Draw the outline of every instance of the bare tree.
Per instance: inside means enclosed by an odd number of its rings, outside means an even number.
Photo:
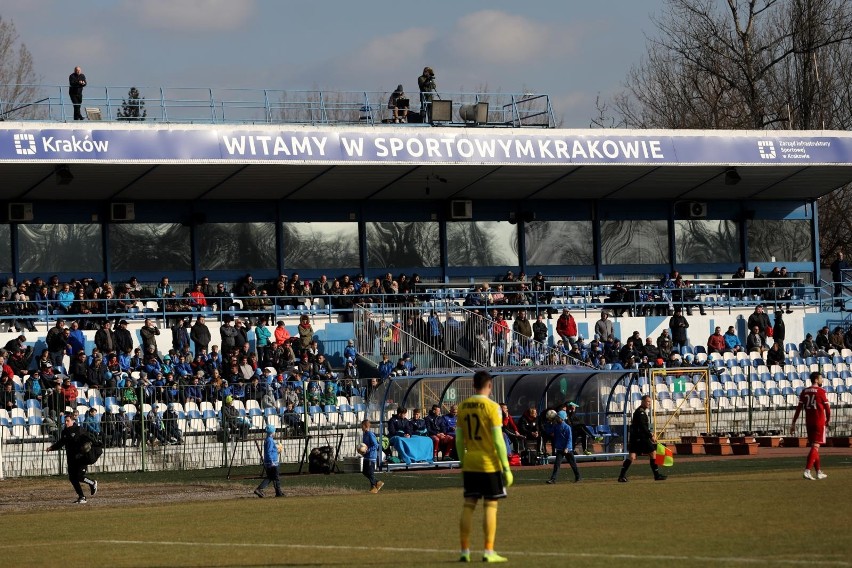
[[[37,102],[39,90],[36,84],[41,80],[35,73],[31,54],[19,37],[13,22],[0,16],[0,117],[7,120],[21,118],[39,118],[39,107],[31,104]]]
[[[623,91],[614,97],[611,105],[599,101],[592,125],[649,128],[748,129],[849,129],[852,125],[852,90],[848,79],[852,74],[852,3],[840,0],[667,0],[665,11],[654,20],[659,34],[648,39],[648,53],[628,72]],[[821,248],[824,260],[852,237],[848,221],[851,193],[845,188],[842,193],[820,199]]]

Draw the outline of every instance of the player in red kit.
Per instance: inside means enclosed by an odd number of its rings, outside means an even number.
[[[808,440],[811,446],[807,459],[806,468],[803,475],[804,479],[824,479],[828,476],[821,471],[819,453],[819,447],[826,442],[826,432],[830,419],[830,408],[826,393],[822,387],[823,377],[819,372],[812,372],[810,376],[811,386],[806,388],[801,392],[798,405],[792,420],[791,434],[795,434],[795,426],[800,413],[804,408]],[[816,471],[816,478],[811,473],[811,469],[815,467]]]

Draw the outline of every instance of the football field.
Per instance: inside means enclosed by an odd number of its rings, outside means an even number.
[[[0,550],[4,566],[369,566],[443,565],[457,562],[461,478],[457,472],[439,471],[381,474],[386,485],[378,495],[369,494],[367,481],[357,474],[282,477],[286,497],[259,499],[250,494],[257,479],[227,480],[221,469],[198,472],[100,475],[100,492],[85,505],[71,505],[74,494],[65,478],[9,480],[0,483]],[[852,501],[852,456],[834,454],[823,458],[823,468],[831,477],[818,482],[801,479],[802,458],[731,460],[677,460],[668,480],[655,483],[645,462],[634,464],[629,484],[616,483],[617,463],[580,466],[585,479],[579,484],[569,483],[570,469],[563,466],[559,483],[545,486],[549,468],[516,468],[516,482],[500,505],[496,550],[518,566],[852,566],[852,547],[848,523]],[[479,563],[482,538],[480,505],[474,520],[472,559]],[[257,473],[257,468],[238,472],[245,477]]]

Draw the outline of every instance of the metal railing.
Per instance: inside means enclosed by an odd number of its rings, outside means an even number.
[[[457,342],[457,349],[466,351],[471,359],[483,365],[498,366],[530,364],[540,368],[547,366],[562,366],[568,364],[590,367],[592,366],[572,356],[568,352],[514,331],[511,324],[506,320],[506,332],[501,332],[495,327],[497,321],[471,310],[462,307],[461,311],[466,322],[464,342]]]
[[[323,124],[374,125],[393,121],[393,110],[387,108],[390,92],[259,89],[222,89],[203,87],[137,87],[140,99],[129,99],[130,86],[88,86],[84,88],[83,108],[97,108],[103,121],[218,124]],[[483,126],[554,128],[555,122],[549,96],[544,94],[441,92],[442,97],[453,101],[453,117],[449,124],[465,124],[458,112],[462,105],[489,102],[488,120]],[[30,120],[66,122],[72,119],[72,107],[67,86],[34,84],[18,85],[0,84],[0,93],[16,93],[6,100],[0,99],[0,120]],[[128,109],[148,113],[145,117],[118,117],[119,111]]]
[[[383,354],[387,354],[393,366],[407,354],[411,367],[398,375],[461,373],[473,373],[471,368],[447,355],[443,341],[439,344],[434,341],[430,343],[402,328],[401,322],[407,319],[399,314],[407,314],[416,308],[407,308],[398,306],[394,309],[382,310],[373,310],[356,305],[354,313],[355,346],[359,354],[377,366],[382,362]]]

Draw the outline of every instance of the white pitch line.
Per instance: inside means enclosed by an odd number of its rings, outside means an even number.
[[[661,555],[640,554],[556,552],[522,551],[500,550],[501,554],[512,556],[543,557],[586,558],[629,560],[652,560],[672,562],[717,562],[739,564],[833,566],[852,567],[852,563],[839,560],[806,560],[775,558],[723,557]],[[219,547],[272,548],[353,551],[379,551],[397,553],[423,553],[447,555],[455,554],[453,550],[424,548],[365,546],[314,544],[250,543],[194,542],[166,541],[112,540],[89,540],[88,544],[96,543],[114,545],[151,545],[174,546]]]

